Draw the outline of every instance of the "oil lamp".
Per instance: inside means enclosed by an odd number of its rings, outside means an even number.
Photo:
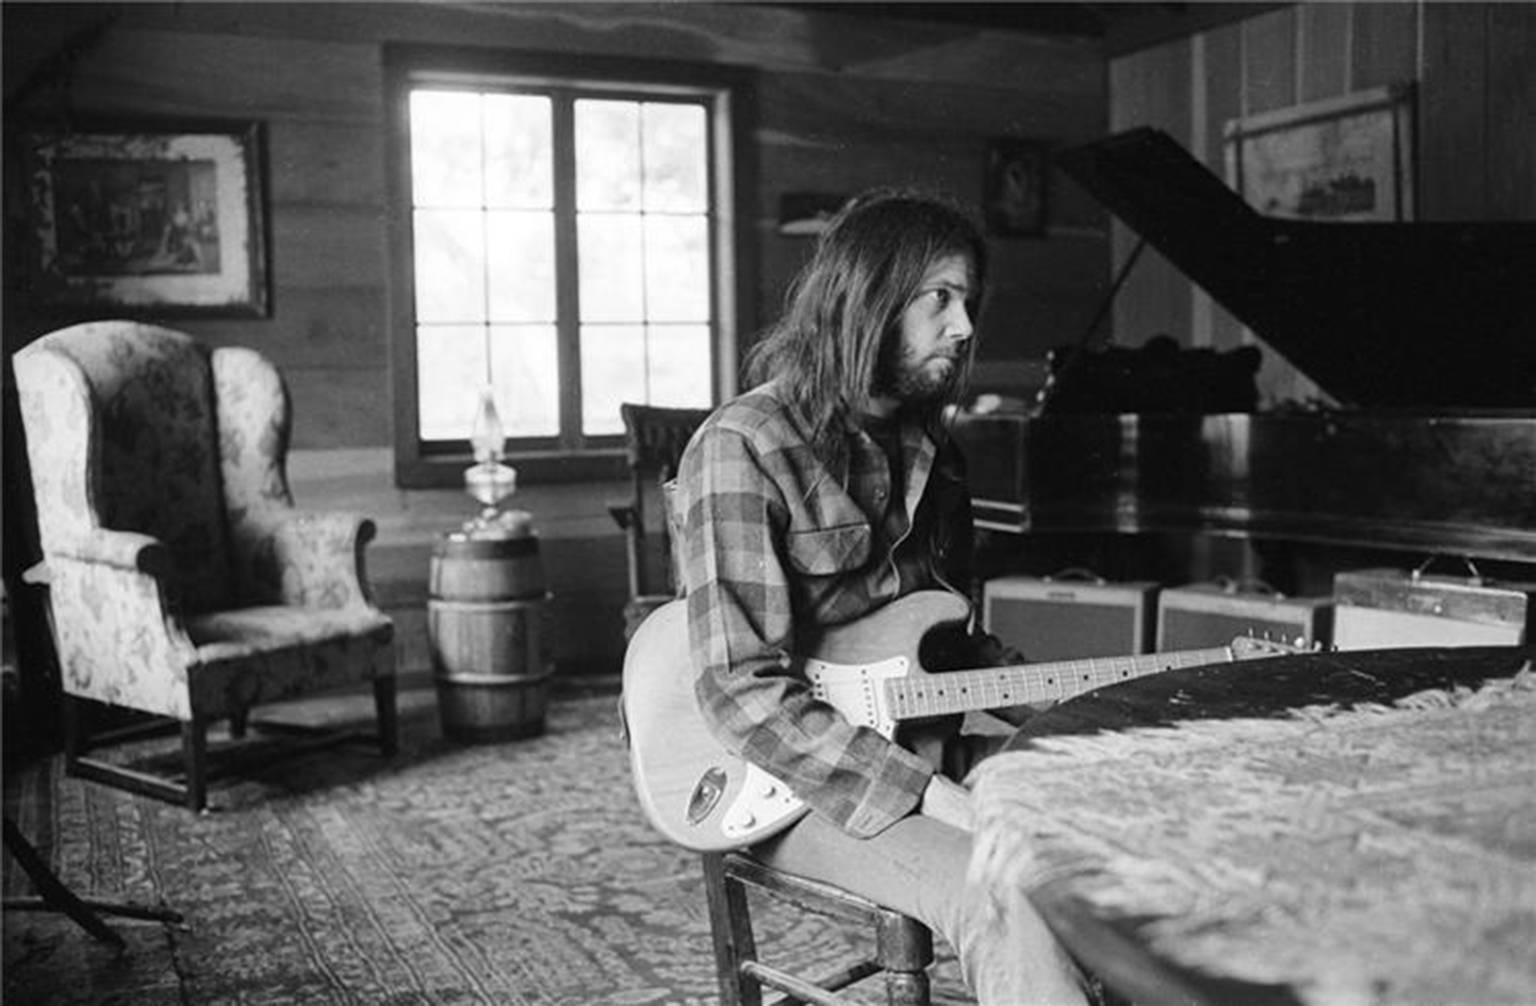
[[[464,478],[467,493],[482,505],[480,513],[473,519],[465,523],[463,531],[473,537],[512,537],[526,532],[530,517],[525,511],[516,510],[502,511],[500,505],[516,491],[516,470],[502,463],[505,435],[495,404],[493,389],[487,384],[480,395],[470,437],[476,463],[465,470]]]

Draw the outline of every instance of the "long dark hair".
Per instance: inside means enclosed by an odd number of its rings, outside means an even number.
[[[973,300],[979,304],[986,273],[986,247],[978,227],[959,206],[943,196],[909,189],[878,189],[855,197],[840,210],[819,238],[812,258],[791,284],[783,316],[749,352],[746,372],[751,385],[776,377],[812,425],[814,449],[825,456],[824,449],[841,441],[847,421],[867,413],[883,345],[898,331],[900,319],[930,269],[939,259],[959,253],[972,262]],[[973,338],[962,356],[960,389],[971,364]],[[933,402],[925,420],[934,427],[945,402]]]

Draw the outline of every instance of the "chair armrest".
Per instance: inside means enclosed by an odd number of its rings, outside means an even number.
[[[71,694],[183,719],[190,717],[186,669],[196,662],[196,649],[168,599],[164,578],[170,567],[170,552],[154,538],[137,533],[97,530],[46,554],[49,609],[64,689]]]
[[[158,579],[169,575],[173,567],[171,553],[159,539],[143,533],[99,528],[92,528],[50,548],[49,559],[68,559],[90,564],[98,564],[126,572],[137,572]]]
[[[358,606],[373,607],[365,571],[364,550],[377,533],[372,519],[354,513],[276,507],[244,514],[237,540],[237,555],[248,594],[264,602],[331,609]]]

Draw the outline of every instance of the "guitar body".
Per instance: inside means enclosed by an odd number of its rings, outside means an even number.
[[[673,842],[698,851],[721,851],[751,845],[784,829],[808,812],[806,806],[774,777],[724,749],[704,721],[694,693],[695,672],[688,640],[685,602],[676,599],[656,610],[639,626],[628,644],[623,671],[622,701],[630,742],[631,767],[637,795],[650,822]],[[836,707],[849,721],[892,735],[897,724],[883,701],[878,682],[921,672],[917,654],[923,638],[936,627],[965,620],[970,608],[963,599],[943,591],[926,591],[905,596],[858,621],[835,627],[805,641],[815,656],[802,661],[816,695]]]

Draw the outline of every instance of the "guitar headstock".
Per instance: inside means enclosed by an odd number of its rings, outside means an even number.
[[[1239,660],[1298,654],[1318,651],[1319,647],[1307,645],[1299,639],[1294,643],[1249,635],[1240,635],[1231,640],[1230,647],[1234,659]]]

